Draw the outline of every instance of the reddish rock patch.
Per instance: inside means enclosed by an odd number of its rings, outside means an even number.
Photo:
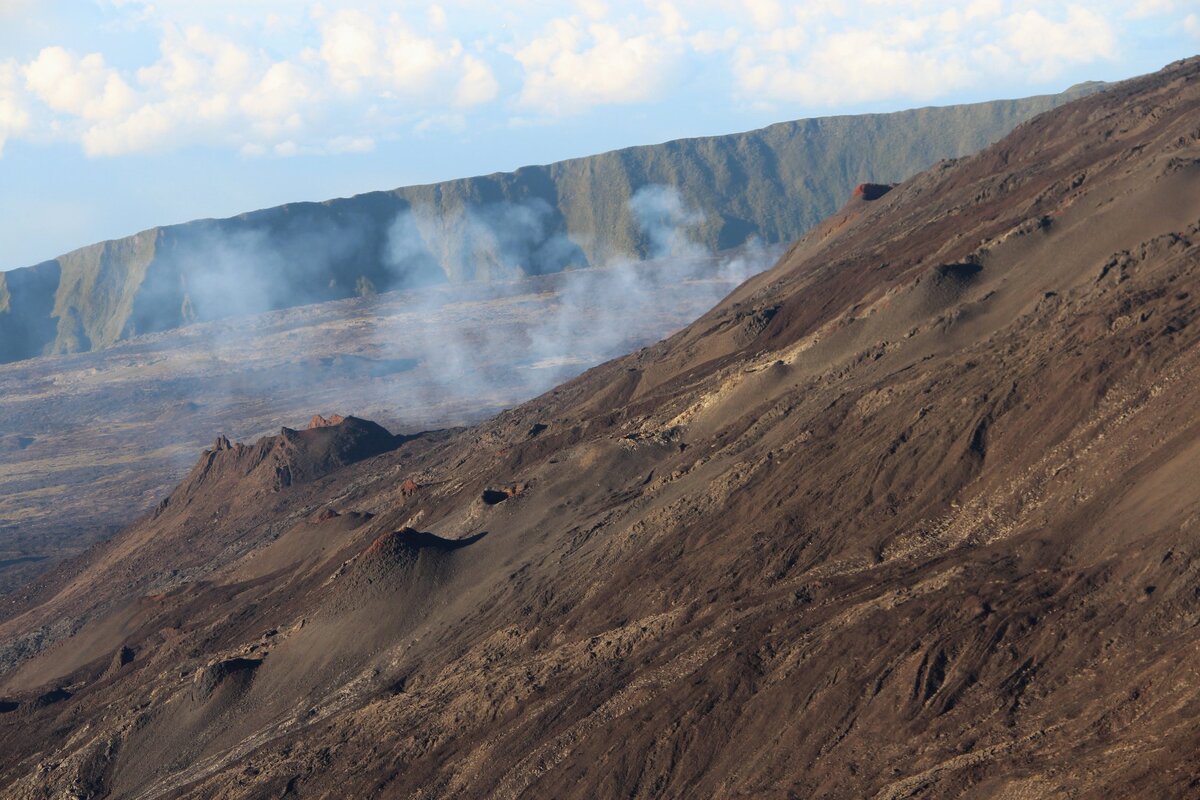
[[[398,542],[405,537],[415,535],[419,532],[415,530],[407,527],[397,531],[387,532],[380,535],[369,545],[365,551],[365,555],[377,555],[395,547]]]
[[[381,534],[364,551],[365,556],[376,556],[382,554],[396,555],[404,551],[412,554],[421,549],[430,549],[441,552],[449,552],[472,544],[486,536],[486,531],[461,539],[445,539],[432,533],[419,531],[410,527],[405,527],[398,530]]]

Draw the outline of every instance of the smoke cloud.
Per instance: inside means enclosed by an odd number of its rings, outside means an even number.
[[[704,215],[687,206],[676,188],[662,185],[651,185],[640,188],[627,203],[639,229],[649,244],[648,252],[651,258],[678,258],[697,257],[703,254],[703,250],[689,236],[691,230],[704,223]]]
[[[368,339],[379,352],[421,364],[410,382],[408,402],[420,407],[487,405],[497,408],[528,399],[600,362],[662,339],[716,304],[732,289],[770,264],[779,251],[753,243],[729,254],[712,254],[696,243],[693,234],[705,217],[686,203],[675,188],[655,185],[641,188],[629,201],[629,210],[652,256],[650,260],[614,259],[601,266],[582,269],[573,267],[583,250],[565,235],[547,235],[549,209],[536,202],[475,210],[448,220],[428,220],[413,214],[400,215],[389,231],[389,251],[399,264],[415,253],[461,250],[464,259],[478,258],[491,276],[515,277],[431,292],[411,292],[405,300],[405,319],[401,329],[382,318],[373,321]],[[404,425],[403,401],[392,408]]]
[[[620,258],[589,266],[580,246],[563,231],[554,211],[544,201],[482,205],[439,217],[419,208],[403,208],[383,221],[308,217],[301,211],[284,228],[249,224],[231,233],[213,228],[168,246],[167,254],[180,265],[181,282],[146,280],[151,290],[139,309],[139,332],[170,327],[172,305],[199,322],[76,359],[110,358],[110,381],[127,368],[157,375],[137,407],[121,408],[130,426],[151,424],[163,428],[160,448],[173,438],[176,474],[190,468],[196,447],[220,432],[245,440],[303,422],[311,413],[344,413],[374,418],[393,429],[409,431],[471,422],[537,395],[603,361],[657,341],[692,321],[777,257],[778,249],[750,245],[725,254],[711,254],[695,242],[704,218],[671,187],[646,186],[632,195],[627,206],[651,259]],[[297,307],[298,301],[340,298],[337,302]]]
[[[568,235],[556,229],[555,211],[546,200],[535,197],[519,202],[486,204],[441,214],[424,209],[402,211],[389,227],[384,258],[402,284],[407,283],[417,260],[435,259],[442,267],[443,272],[452,282],[511,280],[530,275],[540,275],[587,267],[588,261],[583,251]]]
[[[628,210],[649,260],[626,258],[589,266],[550,208],[539,201],[475,206],[441,218],[408,206],[371,218],[332,218],[298,207],[278,216],[239,219],[237,225],[188,226],[189,237],[160,237],[155,255],[179,269],[148,269],[136,310],[138,335],[94,351],[4,365],[0,464],[9,470],[7,516],[22,521],[6,535],[38,543],[30,552],[39,552],[64,531],[85,527],[84,544],[154,505],[194,465],[198,451],[220,433],[242,442],[304,424],[312,414],[347,413],[376,420],[397,433],[472,423],[543,392],[600,362],[655,342],[692,321],[774,257],[772,250],[752,247],[721,255],[706,253],[692,235],[705,221],[672,189],[648,186],[630,198]],[[78,520],[79,506],[57,506],[66,488],[90,502],[94,517]],[[5,290],[18,300],[26,288],[13,282]]]

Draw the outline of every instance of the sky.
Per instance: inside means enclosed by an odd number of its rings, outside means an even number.
[[[301,0],[0,0],[0,270],[33,264],[86,244],[188,219],[225,216],[286,202],[313,200],[500,171],[633,145],[745,130],[801,117],[882,111],[1054,92],[1085,80],[1120,80],[1200,52],[1200,0],[1091,0],[1080,2],[893,0],[710,0],[444,1],[438,4],[377,0],[308,3]]]

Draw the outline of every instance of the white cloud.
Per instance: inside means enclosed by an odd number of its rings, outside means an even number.
[[[18,67],[14,61],[0,63],[0,155],[2,155],[5,143],[9,137],[21,134],[29,126],[29,115],[19,87],[19,78]]]
[[[0,145],[16,137],[75,141],[92,156],[204,144],[255,155],[352,152],[398,137],[474,129],[493,108],[492,125],[550,125],[557,117],[607,106],[658,101],[714,104],[813,113],[865,103],[927,101],[995,84],[1012,93],[1070,74],[1086,78],[1086,65],[1129,56],[1121,47],[1131,26],[1154,27],[1156,37],[1168,18],[1174,42],[1200,33],[1194,0],[1072,0],[1057,5],[1025,0],[704,0],[524,0],[519,4],[482,4],[474,0],[437,0],[437,4],[374,0],[330,0],[298,6],[285,0],[209,0],[104,0],[101,13],[137,47],[124,52],[64,49],[51,35],[18,61],[0,62]],[[135,54],[157,40],[159,55],[131,64]],[[41,5],[19,0],[24,13],[36,17]],[[118,40],[96,35],[97,45]]]
[[[1183,23],[1185,31],[1194,36],[1200,36],[1200,17],[1196,14],[1190,14],[1185,18]]]
[[[1176,0],[1138,0],[1127,13],[1127,16],[1137,19],[1158,15],[1171,12],[1177,8],[1178,4]]]
[[[607,17],[610,12],[610,6],[603,0],[576,0],[576,4],[582,13],[592,20],[601,20]]]
[[[152,149],[161,146],[166,137],[177,128],[176,120],[160,106],[147,105],[139,108],[129,115],[122,118],[102,121],[87,128],[81,138],[84,152],[90,156],[112,156]]]
[[[407,24],[400,16],[393,14],[382,25],[360,10],[341,10],[326,19],[321,24],[322,43],[318,55],[325,64],[332,81],[341,90],[349,93],[392,94],[407,98],[452,96],[454,105],[465,107],[489,101],[498,93],[498,85],[488,64],[476,56],[466,54],[460,41],[453,38],[440,40],[420,33]],[[445,27],[446,13],[436,5],[427,11],[433,28]]]
[[[373,151],[375,147],[375,140],[368,136],[340,136],[328,141],[327,152],[338,154],[343,153],[367,153]]]
[[[688,43],[692,50],[701,55],[709,55],[733,48],[737,43],[740,37],[739,30],[731,27],[720,31],[712,30],[700,31],[689,37]]]
[[[647,33],[627,36],[611,24],[595,22],[585,25],[574,18],[555,20],[535,39],[514,54],[525,70],[525,81],[519,98],[521,104],[551,114],[569,113],[598,105],[644,102],[657,96],[663,86],[674,57],[675,46],[663,37]]]
[[[460,113],[448,113],[424,116],[414,127],[414,133],[423,136],[447,132],[460,133],[467,129],[466,117]]]
[[[1078,5],[1071,5],[1062,21],[1051,20],[1036,10],[1029,10],[1015,14],[1007,19],[1003,26],[1008,34],[1001,45],[1005,50],[1014,54],[1021,63],[1033,69],[1037,77],[1045,79],[1056,76],[1067,65],[1115,58],[1117,50],[1117,36],[1111,24],[1101,14]]]
[[[967,7],[965,14],[966,18],[972,20],[976,20],[1000,16],[1003,10],[1003,4],[1002,0],[974,0]]]
[[[491,70],[485,62],[471,55],[466,55],[463,59],[463,73],[455,89],[455,104],[460,107],[468,107],[491,101],[498,93],[500,87]]]
[[[1052,18],[1026,5],[1007,14],[1001,0],[976,0],[968,4],[929,2],[915,4],[873,0],[876,13],[869,22],[841,18],[837,29],[806,24],[772,26],[740,40],[732,59],[733,74],[744,97],[757,102],[790,102],[828,108],[887,99],[929,101],[953,91],[1005,76],[1015,80],[1046,81],[1057,77],[1067,68],[1118,57],[1118,39],[1112,23],[1102,12],[1072,4]],[[773,20],[779,17],[767,3],[756,11],[760,18]],[[806,18],[813,8],[801,7],[796,18]]]
[[[690,25],[687,19],[674,3],[663,1],[652,4],[657,13],[659,28],[664,37],[670,40],[685,34]]]
[[[115,155],[192,143],[213,136],[221,139],[223,127],[248,120],[261,123],[264,113],[272,110],[270,102],[260,106],[254,91],[262,91],[261,81],[271,71],[269,62],[228,40],[195,25],[183,30],[168,25],[160,43],[159,61],[136,71],[137,82],[141,89],[139,103],[125,113],[93,124],[82,132],[81,139],[85,152],[94,156]],[[254,115],[243,111],[248,107],[254,108]]]
[[[160,45],[161,57],[155,64],[137,71],[139,83],[165,107],[188,121],[195,119],[218,122],[232,117],[236,111],[237,99],[250,90],[271,64],[266,59],[228,40],[194,26],[181,33],[170,29]]]
[[[448,22],[448,15],[440,5],[434,4],[428,7],[426,12],[430,27],[438,32],[446,29]]]
[[[113,0],[138,25],[153,24],[159,33],[157,59],[120,71],[99,52],[81,56],[52,43],[24,63],[7,62],[0,76],[0,146],[14,135],[77,142],[88,155],[103,156],[200,144],[233,147],[246,155],[363,152],[375,146],[377,138],[461,119],[461,112],[495,100],[502,89],[492,66],[498,52],[474,42],[471,50],[445,32],[450,16],[442,7],[430,7],[415,19],[428,25],[424,33],[400,16],[366,4],[327,11],[314,7],[311,17],[283,16],[281,2],[263,0],[263,14],[245,13],[241,7],[219,0],[200,8],[171,0],[153,4],[136,0]]]
[[[35,0],[0,0],[0,19],[14,17],[23,14],[35,7]]]
[[[239,105],[248,116],[257,120],[270,131],[278,126],[285,128],[297,128],[302,120],[301,113],[305,106],[316,94],[309,77],[300,66],[283,60],[271,65],[256,85],[241,97]]]
[[[344,10],[338,12],[322,25],[320,55],[328,67],[333,80],[343,88],[352,91],[358,91],[361,80],[377,76],[382,68],[382,57],[380,51],[380,33],[374,20],[361,11]]]
[[[900,27],[888,32],[863,30],[835,33],[810,44],[803,29],[787,29],[776,31],[765,41],[740,47],[735,54],[734,71],[745,94],[767,100],[797,102],[829,107],[896,97],[930,99],[952,89],[966,85],[972,80],[972,72],[964,58],[954,50],[938,47],[927,48],[910,46],[922,31]],[[798,52],[803,55],[798,59],[793,55]]]
[[[319,82],[306,67],[286,60],[275,62],[195,25],[182,30],[168,26],[160,43],[160,60],[135,72],[140,91],[135,102],[118,112],[98,119],[80,115],[84,123],[78,134],[85,153],[92,156],[108,156],[201,143],[230,143],[239,147],[256,142],[268,146],[292,135],[303,126],[307,114],[322,98]]]
[[[60,46],[43,48],[36,58],[24,68],[27,88],[52,109],[91,120],[110,119],[129,109],[135,102],[133,91],[114,69],[107,66],[101,53],[92,53],[80,59]]]
[[[402,93],[419,94],[431,90],[442,72],[451,70],[462,54],[462,46],[456,39],[444,44],[422,36],[398,20],[394,20],[386,36],[387,77],[392,88]]]
[[[755,24],[761,28],[769,28],[777,26],[783,22],[784,18],[783,5],[777,0],[744,0],[746,10]]]

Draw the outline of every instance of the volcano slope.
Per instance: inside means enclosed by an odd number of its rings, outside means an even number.
[[[1200,466],[1200,59],[1188,60],[1037,117],[976,157],[941,164],[887,192],[870,188],[692,326],[661,343],[605,365],[474,429],[394,439],[360,421],[242,446],[219,444],[155,514],[44,578],[6,611],[0,780],[11,797],[1028,797],[1195,796],[1199,788],[1200,505],[1195,478]],[[319,464],[285,485],[276,476],[289,464]]]
[[[103,350],[0,365],[0,596],[121,529],[152,508],[189,472],[197,453],[217,432],[249,440],[310,417],[315,410],[346,409],[404,433],[474,424],[538,395],[594,365],[655,342],[695,320],[749,276],[770,266],[784,249],[743,249],[707,257],[693,255],[525,278],[514,282],[432,287],[312,305],[137,337]]]

